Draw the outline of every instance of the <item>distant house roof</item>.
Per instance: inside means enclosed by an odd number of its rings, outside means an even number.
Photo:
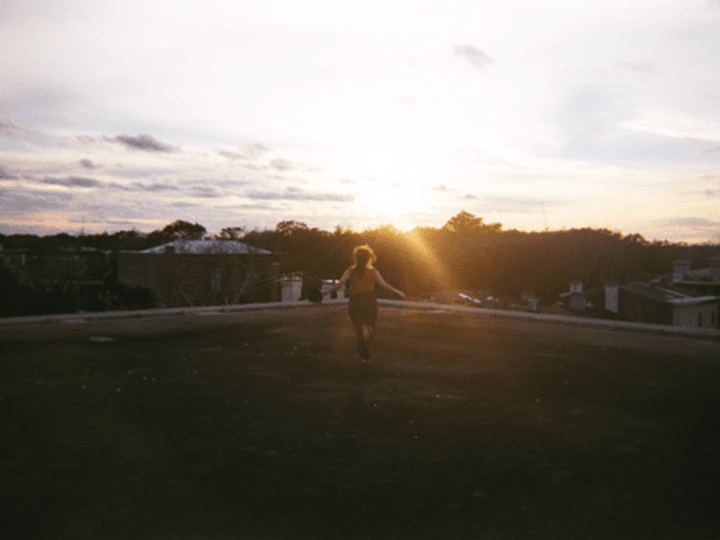
[[[669,303],[676,305],[699,305],[709,303],[720,303],[720,297],[716,296],[709,296],[705,295],[707,296],[703,296],[688,298],[681,298],[670,300],[669,299]]]
[[[241,242],[229,240],[178,240],[138,252],[145,254],[160,254],[164,253],[167,247],[173,247],[176,254],[228,254],[239,255],[252,254],[269,255],[273,253],[263,249],[253,247]]]
[[[711,267],[695,270],[691,270],[684,274],[682,278],[679,282],[689,284],[705,284],[709,282],[720,282],[720,267]]]
[[[720,297],[714,296],[698,296],[676,287],[665,285],[659,286],[641,282],[635,282],[622,286],[621,288],[646,297],[663,302],[675,305],[696,305],[711,302],[720,301]]]

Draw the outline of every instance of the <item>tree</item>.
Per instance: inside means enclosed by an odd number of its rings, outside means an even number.
[[[230,240],[239,241],[243,237],[245,230],[243,227],[226,227],[221,230],[219,234],[214,237],[218,240]]]
[[[181,220],[177,220],[172,223],[167,225],[162,229],[161,233],[163,237],[170,241],[179,240],[199,240],[203,238],[206,232],[206,228],[198,223],[192,223]]]
[[[474,236],[480,234],[485,234],[499,231],[502,225],[498,223],[488,225],[483,222],[483,217],[477,217],[465,211],[462,211],[452,218],[443,226],[443,230],[465,237]]]
[[[277,223],[275,230],[283,236],[288,237],[299,232],[307,231],[309,228],[305,223],[292,220],[287,220]]]

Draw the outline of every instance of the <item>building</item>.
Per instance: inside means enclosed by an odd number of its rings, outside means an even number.
[[[702,295],[707,295],[720,296],[720,257],[713,257],[709,259],[709,267],[700,269],[691,270],[691,261],[683,260],[674,261],[674,270],[672,280],[674,286]]]
[[[20,272],[24,270],[27,262],[28,249],[4,249],[2,245],[0,245],[0,266],[1,266],[13,271]]]
[[[582,281],[577,280],[570,283],[570,292],[560,294],[561,298],[565,299],[571,309],[575,311],[585,311],[587,308],[592,306],[588,300],[584,292],[584,287]]]
[[[608,283],[605,287],[605,309],[622,319],[640,322],[679,326],[691,328],[719,328],[720,296],[703,295],[669,284],[664,284],[659,280],[650,283],[636,282],[620,286],[616,283]]]
[[[145,288],[151,290],[155,303],[159,306],[188,306],[234,304],[251,301],[268,301],[277,299],[277,274],[279,265],[276,253],[253,247],[241,242],[226,240],[178,240],[173,242],[142,251],[120,251],[118,255],[118,280],[127,286]]]

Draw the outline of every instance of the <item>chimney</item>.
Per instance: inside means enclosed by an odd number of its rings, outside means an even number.
[[[674,269],[673,278],[673,282],[678,282],[683,280],[685,275],[690,271],[691,261],[683,260],[677,260],[673,261]]]
[[[613,313],[618,314],[619,312],[619,285],[614,282],[608,282],[605,286],[605,309]]]

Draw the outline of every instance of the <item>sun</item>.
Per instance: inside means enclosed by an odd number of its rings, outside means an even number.
[[[397,184],[379,180],[368,179],[357,186],[358,192],[358,201],[365,211],[379,219],[384,219],[389,223],[399,225],[406,220],[407,216],[413,214],[425,206],[420,189],[413,189]]]

